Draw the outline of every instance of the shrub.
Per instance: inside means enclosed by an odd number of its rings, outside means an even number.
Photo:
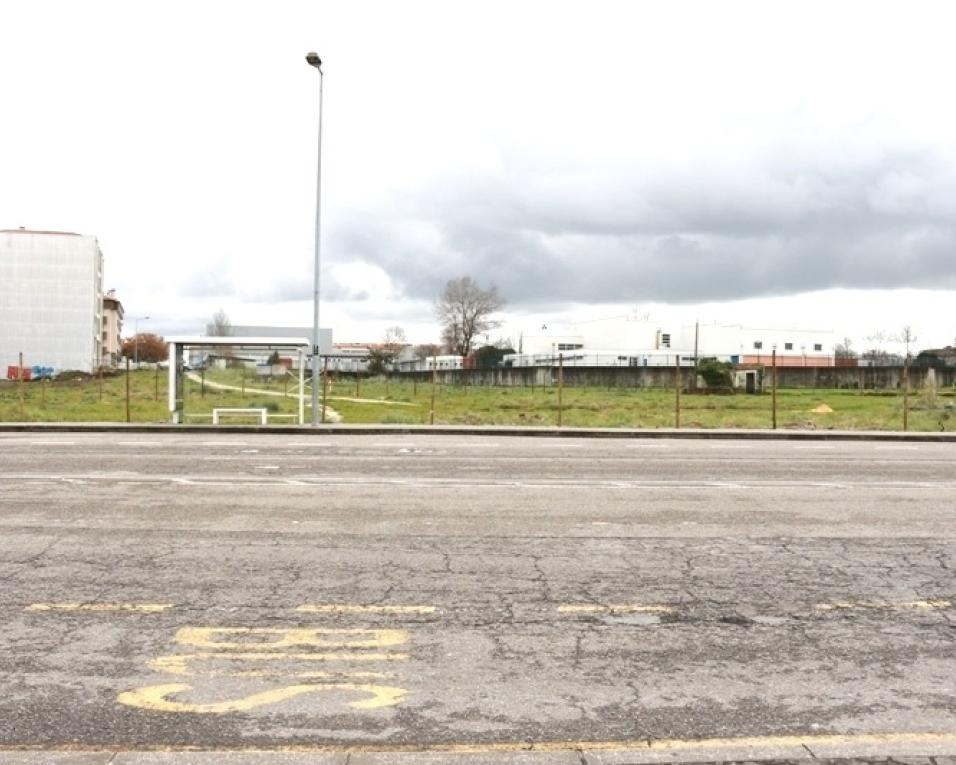
[[[280,409],[280,406],[278,402],[273,400],[266,400],[268,401],[256,402],[250,402],[248,405],[249,408],[262,408],[269,412],[277,413]]]
[[[703,379],[707,388],[721,388],[728,389],[733,387],[732,374],[731,375],[732,365],[728,362],[721,362],[715,359],[709,358],[704,359],[700,359],[698,363],[698,373]]]

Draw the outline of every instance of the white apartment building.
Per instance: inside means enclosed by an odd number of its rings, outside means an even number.
[[[121,301],[117,298],[113,290],[109,290],[103,298],[102,333],[102,362],[104,366],[116,366],[119,362],[122,346],[122,335],[124,311]]]
[[[21,351],[25,366],[38,365],[52,367],[56,373],[66,370],[93,371],[101,362],[103,355],[102,327],[103,305],[103,256],[95,237],[65,232],[20,229],[0,230],[0,368],[16,365]]]

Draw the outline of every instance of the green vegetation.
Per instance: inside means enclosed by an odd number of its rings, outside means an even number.
[[[18,384],[0,381],[0,421],[64,421],[125,422],[125,374],[104,377],[102,382],[93,377],[80,380],[24,383],[22,413]],[[901,430],[903,397],[897,392],[860,392],[855,390],[783,389],[778,391],[778,427],[782,429]],[[436,388],[436,424],[551,426],[557,423],[557,387],[506,387],[442,385]],[[377,377],[364,379],[338,378],[329,385],[328,405],[348,423],[428,424],[431,402],[431,382],[414,383],[406,379]],[[568,427],[673,427],[675,396],[672,389],[578,388],[564,388],[562,422]],[[193,380],[186,381],[185,406],[187,422],[208,422],[213,407],[266,407],[271,414],[294,415],[298,412],[297,377],[261,379],[252,370],[228,369],[207,371],[204,386]],[[708,395],[684,393],[681,397],[681,425],[686,428],[769,428],[771,424],[771,394]],[[130,419],[134,422],[167,422],[166,371],[141,370],[130,374]],[[956,396],[952,390],[913,392],[910,396],[909,429],[915,431],[956,431]],[[241,390],[215,390],[215,383],[235,386]],[[273,421],[280,423],[295,422],[288,416]]]
[[[0,421],[53,422],[126,422],[126,374],[121,372],[99,378],[82,375],[73,379],[23,383],[22,388],[16,383],[0,380]],[[211,415],[212,407],[266,407],[270,412],[292,414],[297,413],[297,402],[294,398],[270,397],[248,392],[215,390],[207,385],[203,392],[201,383],[185,380],[185,411],[190,422],[211,422],[210,417],[192,419],[197,415]],[[131,371],[129,378],[131,423],[168,422],[167,384],[168,371],[160,368],[158,376],[154,370]],[[229,422],[255,421],[251,416],[246,420],[235,418]],[[292,422],[289,417],[280,422]]]
[[[729,390],[733,387],[732,374],[733,365],[728,362],[721,362],[715,359],[709,358],[702,358],[698,363],[698,372],[706,384],[707,388],[715,390]]]

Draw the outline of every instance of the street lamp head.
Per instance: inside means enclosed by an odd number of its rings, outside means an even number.
[[[309,52],[306,56],[306,60],[309,65],[314,67],[321,71],[322,62],[320,58],[316,52]]]

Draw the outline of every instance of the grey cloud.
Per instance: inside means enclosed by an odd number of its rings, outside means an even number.
[[[301,268],[301,276],[282,276],[276,279],[251,282],[237,280],[228,275],[224,269],[204,269],[192,275],[186,280],[182,293],[186,297],[217,299],[236,297],[250,303],[268,303],[312,300],[314,288],[312,266],[311,262]],[[370,300],[370,293],[361,286],[342,282],[333,273],[323,270],[320,288],[322,301],[342,302],[353,301],[358,302]]]
[[[955,287],[956,279],[956,167],[950,158],[926,151],[884,149],[855,155],[850,146],[845,152],[825,151],[809,156],[781,151],[739,165],[729,162],[674,168],[633,166],[596,172],[572,168],[557,170],[542,167],[508,177],[448,180],[443,186],[419,191],[373,219],[340,220],[332,236],[333,257],[343,261],[359,259],[382,266],[406,297],[432,299],[448,278],[468,273],[484,283],[495,282],[512,306],[559,302],[698,301],[789,294],[823,288]]]
[[[301,277],[284,277],[272,282],[268,282],[256,287],[251,287],[242,293],[241,297],[252,302],[261,302],[265,303],[293,301],[311,301],[314,294],[314,283],[311,263],[307,269],[303,269]],[[326,269],[323,269],[320,282],[320,298],[324,301],[340,302],[353,301],[365,301],[369,299],[369,293],[359,285],[353,285],[342,282]]]
[[[221,261],[212,265],[206,265],[195,271],[182,280],[181,294],[185,297],[200,298],[230,296],[235,292],[235,286],[224,261]]]

